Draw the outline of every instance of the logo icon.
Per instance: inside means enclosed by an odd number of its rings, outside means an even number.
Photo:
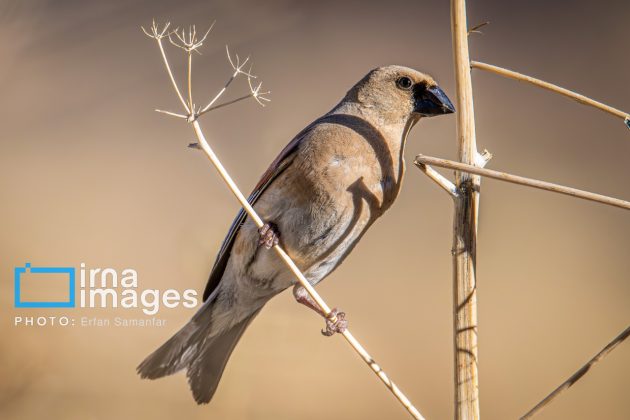
[[[23,267],[14,267],[14,306],[17,308],[71,308],[75,307],[75,268],[71,267],[32,267],[30,263],[26,263]],[[58,279],[60,274],[64,283],[67,281],[68,289],[68,300],[62,300],[57,299],[53,300],[23,300],[22,294],[23,294],[24,279],[28,274],[29,277],[37,277],[37,280],[43,282],[50,281],[53,275]],[[32,281],[28,283],[31,287],[35,286]]]

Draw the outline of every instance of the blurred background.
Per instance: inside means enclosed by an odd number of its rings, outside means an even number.
[[[382,419],[407,418],[397,402],[340,338],[323,339],[321,318],[295,304],[289,292],[274,299],[254,322],[234,352],[214,400],[207,407],[194,404],[183,374],[156,381],[140,381],[134,367],[185,322],[194,310],[181,308],[159,311],[164,327],[15,327],[12,319],[25,315],[125,317],[145,317],[140,310],[113,309],[13,309],[13,267],[25,264],[131,268],[138,270],[140,288],[203,289],[215,254],[239,206],[201,153],[185,147],[194,139],[192,129],[181,121],[155,113],[153,108],[179,109],[154,42],[139,31],[154,19],[180,25],[217,23],[194,66],[195,98],[210,97],[224,84],[231,70],[225,56],[225,44],[243,57],[251,53],[255,71],[271,91],[272,104],[263,109],[250,100],[209,114],[202,122],[208,138],[242,189],[247,193],[279,151],[305,125],[328,110],[372,67],[395,63],[427,71],[454,98],[449,9],[446,1],[186,1],[0,1],[0,202],[0,417],[4,419],[169,419]],[[630,215],[623,210],[486,179],[483,183],[478,251],[479,352],[481,412],[484,419],[509,419],[523,414],[627,326],[630,318]],[[455,117],[424,120],[411,134],[406,149],[407,175],[399,200],[365,237],[348,260],[318,288],[327,301],[348,311],[352,330],[428,419],[452,418],[452,382],[451,201],[411,163],[417,153],[455,159]],[[495,154],[488,166],[630,200],[630,133],[619,120],[556,95],[476,70],[473,75],[479,147]],[[468,2],[470,26],[489,20],[483,35],[471,35],[471,58],[529,73],[625,110],[630,109],[628,40],[630,12],[625,1],[517,1],[479,0]],[[630,346],[626,342],[540,415],[541,419],[627,419]],[[169,49],[174,71],[181,78],[185,69],[182,51]],[[234,98],[247,92],[245,79],[238,80],[229,94]]]

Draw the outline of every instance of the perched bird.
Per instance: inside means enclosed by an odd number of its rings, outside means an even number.
[[[242,209],[234,221],[222,245],[211,272],[203,297],[204,304],[185,326],[136,368],[142,378],[156,379],[185,369],[196,403],[208,403],[214,394],[228,359],[243,332],[269,299],[291,286],[298,301],[322,313],[276,254],[269,249],[279,242],[311,283],[316,284],[334,270],[349,254],[367,230],[393,203],[399,192],[404,171],[403,152],[408,132],[421,118],[453,113],[453,105],[431,76],[398,65],[375,68],[350,89],[338,105],[304,129],[286,146],[264,174],[248,199],[266,224],[259,230]],[[325,335],[343,331],[347,325],[344,314],[335,309],[336,323],[327,318]]]

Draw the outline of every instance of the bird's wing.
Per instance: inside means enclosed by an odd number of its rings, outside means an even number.
[[[248,198],[248,202],[253,206],[269,185],[289,166],[293,160],[300,144],[314,124],[311,124],[301,132],[284,148],[266,171]],[[234,242],[240,228],[245,222],[247,215],[243,208],[241,209],[234,220],[223,242],[214,264],[204,291],[203,298],[204,303],[208,299],[217,288],[222,278],[229,259]]]

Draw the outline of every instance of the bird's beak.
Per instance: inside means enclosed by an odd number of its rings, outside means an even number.
[[[455,109],[453,105],[442,89],[437,86],[428,87],[418,84],[414,86],[414,113],[429,117],[439,115],[454,113]]]

